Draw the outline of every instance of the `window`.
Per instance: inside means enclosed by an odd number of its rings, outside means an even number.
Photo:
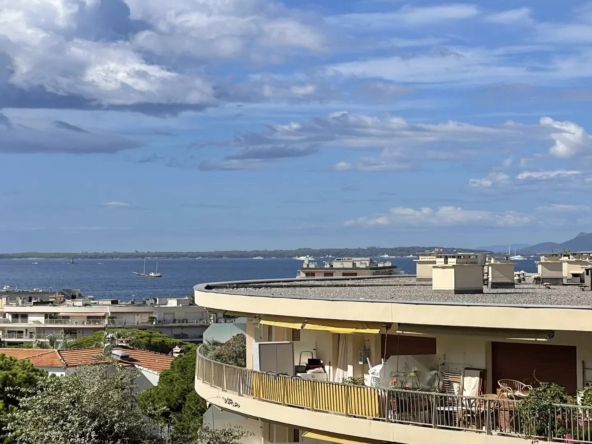
[[[334,273],[332,272],[325,272],[324,275],[324,277],[330,277],[334,276]]]
[[[300,442],[300,430],[295,428],[293,430],[293,442],[297,443]]]
[[[300,341],[300,330],[294,329],[292,329],[292,341]]]
[[[343,271],[342,276],[357,276],[357,273],[355,272],[344,272]]]
[[[305,272],[305,276],[308,277],[315,277],[316,274],[313,272]]]
[[[267,340],[268,342],[272,342],[273,340],[273,327],[271,326],[267,326]]]

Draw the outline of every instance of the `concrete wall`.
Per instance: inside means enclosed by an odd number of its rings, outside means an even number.
[[[563,261],[543,261],[538,263],[537,268],[538,274],[543,278],[563,278]]]
[[[455,275],[453,267],[441,267],[435,266],[432,270],[432,289],[435,291],[453,291],[455,287]]]
[[[419,280],[427,280],[432,279],[432,268],[436,263],[435,257],[433,260],[424,260],[420,259],[416,261],[416,278]]]
[[[483,266],[479,265],[460,265],[454,267],[454,280],[455,290],[467,290],[480,289],[482,292],[483,286]]]
[[[493,263],[489,265],[489,282],[498,283],[514,283],[514,263]]]

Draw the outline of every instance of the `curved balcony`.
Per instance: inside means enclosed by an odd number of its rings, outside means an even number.
[[[430,442],[463,444],[484,443],[490,444],[518,443],[530,434],[526,425],[521,422],[517,400],[480,397],[458,396],[440,393],[375,388],[307,380],[281,375],[260,372],[219,363],[207,358],[198,349],[196,372],[196,390],[199,395],[218,407],[244,415],[272,422],[288,424],[301,429],[344,435],[381,441],[415,444]],[[544,420],[553,424],[547,436],[537,438],[532,442],[547,441],[571,443],[592,443],[592,407],[555,405]]]

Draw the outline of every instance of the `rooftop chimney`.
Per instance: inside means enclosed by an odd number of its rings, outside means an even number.
[[[436,259],[436,264],[432,269],[432,289],[435,291],[456,294],[479,293],[483,293],[483,265],[479,264],[479,259],[477,255],[473,254],[459,254],[457,255],[439,255]]]
[[[515,264],[511,262],[507,261],[492,260],[488,265],[488,288],[492,289],[501,288],[515,288],[515,275],[514,270]]]

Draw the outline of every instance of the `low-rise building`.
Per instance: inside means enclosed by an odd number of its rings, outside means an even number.
[[[394,275],[399,274],[398,268],[389,261],[376,261],[371,258],[339,258],[329,262],[325,262],[321,265],[306,258],[303,263],[302,267],[299,271],[297,277],[302,278],[312,278],[355,277],[384,275]]]
[[[95,300],[90,297],[76,297],[72,299],[60,299],[58,293],[53,294],[29,292],[12,292],[8,294],[0,293],[0,340],[7,344],[14,344],[48,340],[49,336],[66,334],[73,339],[92,334],[109,327],[118,328],[135,328],[155,331],[186,341],[201,341],[205,330],[210,323],[210,317],[205,309],[192,303],[189,298],[150,298],[140,302],[124,302],[117,300]]]
[[[442,443],[469,444],[518,444],[533,433],[520,410],[521,401],[539,381],[558,383],[572,396],[592,382],[592,291],[583,291],[577,286],[548,287],[527,283],[511,288],[498,288],[458,294],[437,291],[426,285],[416,285],[414,277],[286,280],[270,280],[197,285],[195,289],[195,302],[215,313],[246,317],[247,366],[243,369],[215,362],[198,351],[195,388],[198,394],[219,409],[248,419],[227,418],[230,423],[249,423],[249,430],[259,430],[261,442],[286,443],[318,441],[344,443],[393,442],[409,444]],[[592,407],[553,404],[552,415],[530,419],[547,423],[547,435],[538,439],[577,443],[582,436],[592,436]],[[364,378],[365,385],[351,385],[351,378]],[[455,262],[440,265],[471,266],[476,264]],[[562,427],[551,426],[557,418],[562,418]],[[248,421],[259,421],[259,429]]]
[[[135,368],[138,372],[135,391],[140,392],[157,385],[162,371],[169,369],[174,358],[168,355],[142,350],[116,347],[106,353],[104,349],[100,348],[69,350],[29,349],[7,348],[0,348],[0,354],[18,359],[25,359],[30,361],[32,365],[58,376],[64,376],[72,373],[82,366],[102,364],[109,365],[117,365]]]

